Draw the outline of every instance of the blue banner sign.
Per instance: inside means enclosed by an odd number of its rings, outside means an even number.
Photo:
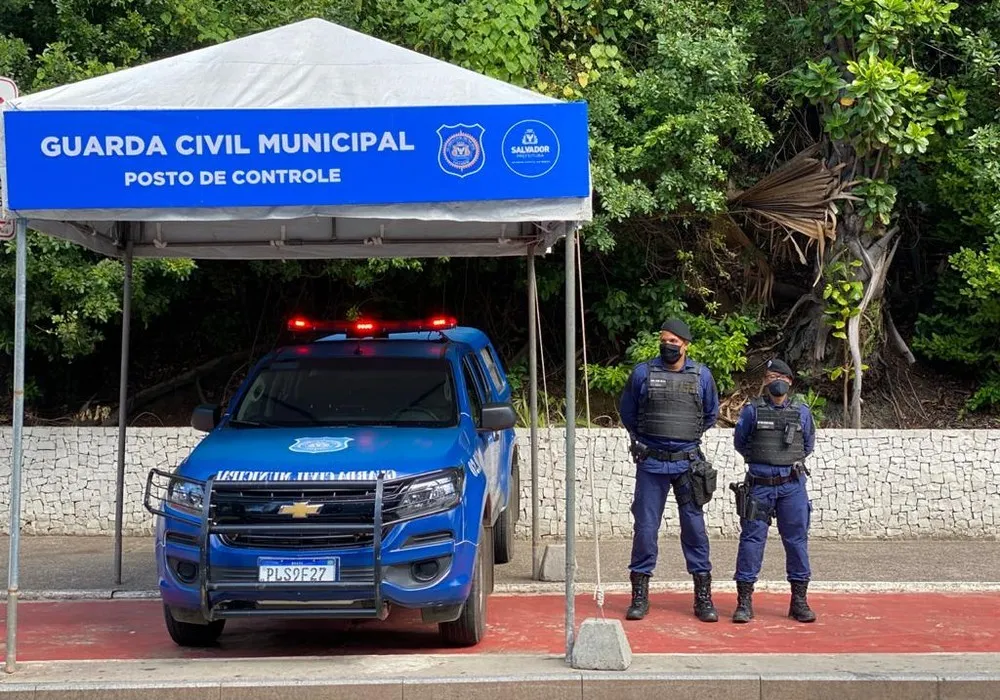
[[[585,102],[519,105],[285,110],[5,111],[8,206],[13,211],[147,208],[324,206],[519,199],[580,198],[590,195],[587,108]]]

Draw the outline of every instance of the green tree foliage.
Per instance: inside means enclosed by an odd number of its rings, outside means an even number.
[[[104,329],[121,315],[121,295],[124,273],[122,263],[100,258],[71,243],[34,233],[29,238],[27,273],[30,287],[27,302],[28,347],[40,351],[50,360],[66,359],[93,353],[104,338]],[[194,266],[187,260],[155,261],[140,259],[133,265],[133,297],[139,323],[148,324],[152,318],[165,312],[174,296],[174,285],[186,281]],[[14,288],[15,244],[7,241],[0,249],[0,285],[10,295]],[[0,349],[8,353],[13,352],[14,305],[9,304],[0,311]]]
[[[724,393],[734,387],[756,336],[786,327],[785,349],[812,356],[813,345],[831,335],[844,342],[851,323],[864,318],[869,335],[887,337],[882,318],[893,303],[880,292],[864,314],[858,305],[877,265],[892,263],[892,236],[904,237],[925,270],[943,262],[944,275],[916,280],[920,298],[933,301],[919,321],[914,347],[925,357],[969,366],[988,379],[970,407],[997,403],[1000,392],[997,309],[1000,161],[995,117],[1000,106],[1000,2],[956,3],[939,0],[848,0],[773,2],[762,0],[326,0],[165,0],[102,2],[79,0],[8,0],[0,5],[0,74],[13,76],[27,93],[90,77],[311,17],[322,17],[553,97],[588,101],[596,220],[581,233],[591,386],[616,395],[633,364],[656,353],[656,329],[668,314],[686,318],[698,336],[691,354],[712,368]],[[278,325],[280,315],[294,309],[335,314],[410,313],[444,304],[483,326],[519,361],[524,337],[523,265],[508,261],[442,260],[217,264],[137,260],[135,309],[142,326],[190,362],[243,343],[256,349],[274,339],[260,328]],[[837,236],[812,274],[797,270],[798,256],[768,260],[777,280],[806,285],[839,263],[853,276],[822,279],[814,290],[813,338],[793,330],[780,298],[761,306],[745,286],[746,265],[723,226],[729,195],[771,171],[802,145],[804,132],[822,140],[827,163],[843,166],[842,181],[857,199],[840,209]],[[122,265],[32,233],[29,272],[29,340],[37,362],[83,361],[117,345]],[[562,260],[541,259],[538,266],[543,325],[560,327]],[[8,243],[0,252],[0,311],[7,320],[0,341],[10,351],[13,308],[13,249]],[[838,351],[833,365],[851,374]],[[899,272],[896,286],[919,275]],[[861,338],[866,354],[877,343]]]
[[[1000,406],[1000,194],[1000,129],[995,120],[1000,108],[1000,2],[994,0],[963,8],[958,17],[965,28],[956,53],[960,61],[954,66],[955,80],[969,93],[970,130],[940,144],[922,166],[925,174],[916,180],[914,196],[919,197],[931,214],[929,244],[942,258],[943,271],[934,289],[932,306],[918,317],[913,349],[958,373],[970,373],[981,378],[983,383],[966,405],[971,410]]]
[[[939,191],[945,204],[958,215],[957,225],[966,230],[965,244],[947,258],[948,266],[937,291],[933,313],[920,315],[915,348],[927,356],[975,372],[984,378],[982,386],[970,399],[968,407],[974,410],[987,406],[1000,406],[1000,195],[1000,129],[995,124],[981,127],[970,137],[965,148],[955,148],[948,153],[949,170],[940,177]]]
[[[858,275],[865,291],[844,329],[835,325],[835,333],[848,345],[853,374],[851,408],[854,427],[860,427],[862,367],[862,317],[867,313],[875,317],[869,325],[881,334],[888,308],[882,303],[886,278],[898,245],[899,226],[892,226],[897,214],[897,179],[903,165],[927,152],[932,140],[962,131],[966,115],[966,92],[957,87],[950,76],[933,73],[941,51],[963,32],[951,19],[959,4],[940,0],[838,0],[823,3],[807,3],[790,19],[798,55],[782,56],[800,61],[784,82],[791,97],[800,105],[807,105],[818,118],[828,163],[840,169],[843,185],[857,201],[842,207],[836,229],[819,264],[821,272],[835,260],[847,257],[863,264]],[[797,348],[796,356],[828,358],[827,340],[830,329],[822,314],[816,314],[801,340],[812,348]],[[843,313],[825,314],[843,324]]]

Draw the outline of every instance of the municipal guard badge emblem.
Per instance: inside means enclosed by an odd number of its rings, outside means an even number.
[[[483,137],[485,130],[480,124],[469,125],[459,124],[454,126],[442,125],[437,131],[440,142],[440,147],[438,157],[439,166],[446,173],[462,178],[472,175],[480,171],[485,163],[485,152],[483,148]]]
[[[298,438],[288,449],[294,452],[315,454],[337,452],[347,449],[353,438],[335,437],[317,437],[313,438]]]

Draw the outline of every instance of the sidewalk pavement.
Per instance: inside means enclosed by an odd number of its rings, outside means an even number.
[[[514,563],[497,568],[497,592],[489,600],[489,636],[474,649],[442,649],[434,627],[420,624],[416,611],[396,611],[386,622],[233,620],[215,649],[181,649],[164,632],[159,600],[83,600],[116,597],[156,597],[152,538],[129,538],[124,542],[123,585],[114,587],[111,537],[28,537],[22,542],[22,586],[28,597],[44,597],[46,591],[71,591],[49,597],[82,599],[24,603],[18,620],[19,671],[0,678],[0,696],[73,700],[148,697],[270,700],[296,693],[334,698],[357,697],[413,698],[617,700],[654,697],[842,700],[854,698],[893,700],[994,700],[1000,696],[1000,621],[984,611],[996,609],[1000,587],[1000,541],[841,542],[816,540],[811,547],[816,575],[809,598],[820,619],[807,626],[788,619],[781,541],[775,537],[767,553],[763,577],[774,587],[755,596],[757,618],[751,625],[733,625],[725,620],[736,603],[730,580],[737,543],[712,542],[721,622],[706,626],[691,614],[691,586],[676,539],[661,542],[660,579],[683,590],[653,593],[650,617],[625,626],[634,656],[629,671],[614,674],[571,670],[561,657],[565,642],[563,583],[539,584],[531,581],[531,543],[519,541]],[[627,582],[628,540],[602,541],[602,569],[609,593],[604,610],[609,618],[621,619],[628,604]],[[597,614],[589,594],[595,571],[592,542],[581,541],[578,552],[576,622]],[[841,583],[850,594],[824,593]],[[546,594],[516,595],[545,585]]]
[[[228,621],[218,644],[205,648],[180,648],[167,637],[159,600],[86,600],[24,603],[20,610],[18,630],[20,660],[38,661],[242,658],[428,654],[559,654],[566,645],[564,598],[557,594],[513,595],[491,595],[487,605],[488,634],[473,648],[443,645],[436,625],[423,623],[417,610],[393,609],[386,620],[318,620],[238,619]],[[650,612],[644,620],[622,622],[633,654],[707,654],[730,653],[780,654],[895,653],[1000,653],[1000,617],[982,613],[998,607],[999,593],[902,593],[810,594],[810,605],[818,614],[815,623],[806,626],[787,617],[789,593],[754,593],[754,620],[748,625],[735,625],[729,620],[737,601],[733,591],[714,596],[721,620],[716,624],[703,624],[693,615],[691,592],[652,593]],[[607,619],[623,620],[629,603],[628,593],[608,595],[603,612]],[[576,597],[576,623],[602,614],[587,595]]]
[[[1000,541],[979,540],[851,541],[814,540],[809,544],[816,590],[826,585],[849,584],[858,589],[883,589],[892,584],[913,583],[935,583],[946,589],[983,589],[987,583],[1000,591]],[[157,586],[152,537],[126,538],[123,543],[122,585],[116,585],[113,579],[113,540],[109,537],[30,536],[22,538],[20,587],[27,597],[46,591],[101,591],[152,592]],[[531,542],[517,540],[514,562],[496,568],[496,582],[499,591],[515,592],[521,590],[561,590],[562,584],[540,584],[531,578]],[[619,590],[628,582],[628,565],[631,543],[624,540],[601,540],[602,579],[610,590]],[[671,539],[660,542],[660,562],[652,585],[690,586],[678,540]],[[785,585],[783,548],[776,532],[770,534],[760,586],[782,589]],[[732,540],[712,541],[713,575],[720,588],[728,588],[734,570],[737,542]],[[577,541],[577,590],[584,593],[595,580],[594,541]],[[7,579],[7,556],[0,563],[0,576]],[[1,537],[0,547],[9,550],[8,537]]]

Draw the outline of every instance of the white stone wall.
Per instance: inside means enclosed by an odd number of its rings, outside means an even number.
[[[1000,430],[949,431],[827,430],[819,433],[815,453],[807,463],[812,473],[809,488],[813,504],[811,535],[824,538],[916,538],[927,537],[1000,538]],[[31,534],[92,535],[113,533],[117,428],[30,428],[25,430],[23,513],[24,532]],[[594,531],[588,469],[593,466],[599,531],[602,537],[630,537],[632,524],[629,510],[634,488],[634,468],[627,450],[627,435],[619,429],[577,430],[577,535],[587,537]],[[146,474],[151,467],[171,468],[184,458],[202,437],[192,429],[138,428],[128,430],[124,529],[129,536],[151,533],[152,517],[141,507]],[[540,536],[559,539],[564,535],[565,479],[565,433],[559,429],[539,429]],[[734,538],[739,532],[728,484],[743,477],[742,461],[732,448],[732,431],[718,429],[708,432],[704,451],[719,471],[718,491],[705,510],[711,535]],[[519,429],[522,515],[518,535],[530,538],[531,490],[528,431]],[[0,502],[9,505],[11,428],[0,429]],[[678,533],[676,510],[671,496],[665,512],[664,535]],[[7,533],[8,513],[4,511],[1,531]]]
[[[815,453],[805,462],[811,473],[808,487],[812,503],[811,536],[825,538],[1000,538],[1000,430],[941,431],[937,430],[825,430],[818,433]],[[577,534],[585,538],[593,532],[592,490],[596,501],[598,531],[602,537],[631,537],[632,520],[629,510],[635,486],[634,467],[628,452],[628,438],[623,430],[601,429],[576,432],[577,487]],[[707,525],[711,536],[738,537],[739,529],[729,483],[743,479],[744,463],[732,446],[732,430],[714,429],[707,434],[703,452],[719,472],[716,495],[705,508]],[[543,537],[558,538],[565,532],[565,434],[561,431],[539,430],[540,533]],[[530,470],[527,431],[521,431],[522,518],[517,531],[530,538]],[[680,534],[675,504],[671,494],[665,511],[664,534]],[[594,469],[594,489],[590,489],[590,468]]]

